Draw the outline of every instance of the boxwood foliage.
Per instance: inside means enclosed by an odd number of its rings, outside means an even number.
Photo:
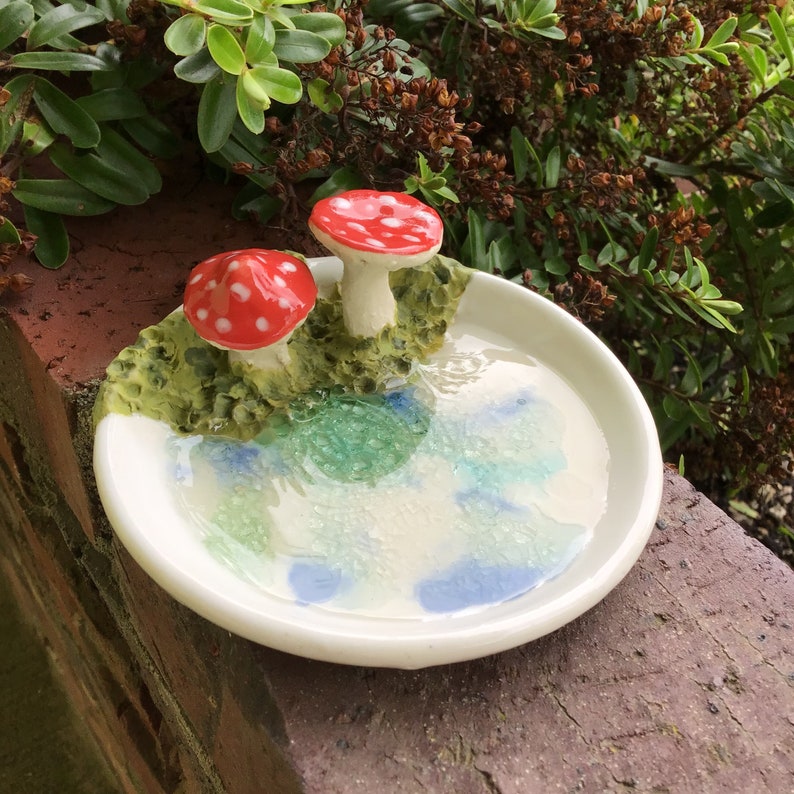
[[[284,222],[301,203],[359,185],[409,190],[440,209],[446,224],[446,254],[545,294],[581,318],[621,356],[653,408],[663,446],[672,460],[684,453],[689,476],[727,488],[779,474],[794,440],[790,345],[794,328],[794,2],[742,0],[432,0],[331,0],[323,5],[284,0],[69,0],[0,0],[0,192],[11,195],[24,207],[24,227],[0,224],[2,256],[25,242],[24,230],[39,236],[34,253],[46,267],[58,267],[69,255],[64,216],[100,214],[120,205],[143,203],[161,187],[159,163],[195,139],[212,168],[241,184],[232,212],[266,221],[285,209]],[[30,163],[47,159],[54,175],[42,180]]]

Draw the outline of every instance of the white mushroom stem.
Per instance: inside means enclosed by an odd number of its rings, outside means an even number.
[[[344,323],[347,330],[352,336],[370,337],[378,335],[384,328],[396,324],[396,304],[389,282],[389,272],[404,268],[417,267],[427,262],[440,248],[440,241],[430,249],[414,254],[403,254],[386,251],[382,253],[359,250],[343,243],[310,223],[312,231],[317,239],[342,260],[344,268],[340,288]]]
[[[383,328],[395,324],[396,304],[389,282],[389,271],[375,263],[345,262],[344,271],[340,286],[343,315],[345,326],[351,335],[366,337],[376,336]]]
[[[262,370],[269,370],[282,369],[290,363],[290,356],[288,348],[289,334],[266,347],[250,350],[228,350],[229,363],[237,361]]]

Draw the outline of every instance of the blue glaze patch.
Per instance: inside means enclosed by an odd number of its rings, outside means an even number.
[[[233,485],[256,474],[261,468],[260,451],[258,447],[252,444],[245,444],[231,440],[219,440],[206,438],[201,442],[200,451],[213,468],[220,483]]]
[[[455,503],[464,510],[470,510],[487,508],[489,513],[500,513],[523,514],[527,512],[526,508],[508,500],[497,493],[488,492],[480,488],[472,488],[458,491],[455,495]]]
[[[340,587],[342,580],[341,572],[337,569],[332,569],[322,563],[314,562],[297,561],[291,565],[288,575],[288,582],[294,593],[298,602],[302,605],[327,602],[336,595]]]
[[[383,396],[384,400],[411,428],[420,424],[424,433],[429,417],[429,408],[416,398],[414,386],[388,392]]]
[[[520,391],[515,395],[488,408],[492,416],[502,419],[509,419],[520,415],[528,410],[527,406],[535,403],[535,396],[532,390],[525,389]]]
[[[488,564],[474,559],[463,559],[437,576],[423,580],[416,587],[416,597],[420,604],[426,611],[436,613],[450,613],[471,607],[499,603],[512,599],[525,593],[540,583],[544,577],[544,572],[538,569]]]

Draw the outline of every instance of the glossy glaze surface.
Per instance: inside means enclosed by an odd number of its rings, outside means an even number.
[[[431,208],[408,194],[367,190],[354,190],[317,202],[308,221],[313,230],[319,230],[340,244],[355,250],[411,256],[430,250],[437,250],[442,240],[443,226],[440,216]]]
[[[642,550],[655,519],[661,495],[661,459],[651,417],[634,384],[611,353],[576,321],[547,301],[505,281],[475,273],[461,301],[448,341],[431,359],[412,393],[385,394],[363,409],[342,398],[313,416],[312,449],[299,460],[308,476],[299,489],[284,487],[289,471],[273,476],[282,448],[260,443],[255,455],[235,446],[227,474],[240,472],[261,486],[231,490],[246,506],[229,514],[254,516],[253,525],[226,525],[245,539],[233,558],[223,559],[208,540],[207,526],[223,528],[222,492],[215,491],[214,515],[195,522],[164,472],[186,457],[193,477],[219,475],[211,455],[193,460],[165,424],[140,416],[105,415],[97,428],[95,469],[103,503],[120,538],[145,569],[173,595],[209,619],[258,642],[319,659],[356,664],[415,667],[459,661],[512,647],[558,628],[598,602],[620,581]],[[349,510],[338,501],[335,509],[352,518],[328,533],[313,524],[329,497],[307,498],[317,484],[348,494]],[[392,433],[402,423],[401,440],[391,457],[369,453],[347,469],[339,461]],[[339,417],[361,431],[358,442],[319,439]],[[321,285],[337,280],[340,271],[327,261],[314,272]],[[259,532],[265,514],[279,522],[276,542]],[[546,528],[535,522],[535,538],[546,539],[531,554],[532,510],[545,516]],[[268,581],[268,565],[286,549],[286,568]],[[372,490],[388,486],[401,494],[391,503]],[[547,372],[550,380],[528,383],[521,378],[529,372]],[[367,568],[375,560],[385,564],[375,575]],[[531,453],[526,437],[543,442]],[[564,385],[565,401],[550,386]],[[503,472],[521,471],[507,484]],[[481,465],[495,453],[496,467]],[[558,544],[560,525],[569,542]],[[545,570],[537,582],[528,571]],[[491,479],[477,479],[485,467]],[[509,446],[510,433],[522,443]],[[285,519],[303,515],[303,523]],[[468,389],[482,391],[476,400]]]

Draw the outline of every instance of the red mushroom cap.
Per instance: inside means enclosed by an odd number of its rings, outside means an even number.
[[[437,212],[412,196],[402,193],[367,190],[353,190],[316,202],[308,223],[340,243],[352,249],[378,253],[388,253],[396,255],[415,255],[440,246],[443,234],[443,224]]]
[[[311,311],[317,295],[317,286],[307,265],[296,257],[277,251],[262,249],[246,249],[222,253],[204,260],[192,270],[184,293],[184,313],[201,337],[222,347],[235,350],[252,350],[268,346],[290,333]]]

